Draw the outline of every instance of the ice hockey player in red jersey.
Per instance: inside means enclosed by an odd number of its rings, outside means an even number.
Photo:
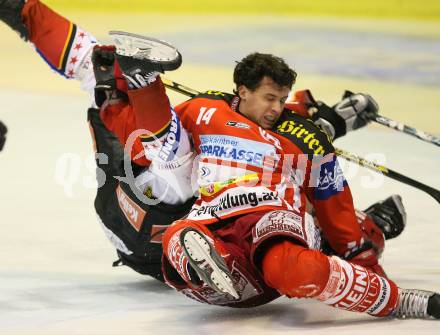
[[[226,200],[221,203],[220,207],[216,207],[214,204],[214,208],[204,205],[202,200],[199,201],[198,207],[194,207],[197,209],[197,213],[192,212],[193,215],[199,216],[203,216],[203,214],[209,213],[213,214],[214,217],[217,216],[216,220],[221,219],[227,219],[228,214],[236,215],[235,213],[241,210],[243,211],[239,213],[246,213],[247,209],[245,208],[241,208],[236,212],[237,207],[246,207],[246,205],[252,207],[256,207],[260,209],[264,209],[264,205],[260,206],[259,202],[263,201],[270,206],[275,202],[284,200],[284,198],[279,197],[279,189],[271,190],[277,182],[277,176],[275,176],[275,179],[272,179],[274,173],[268,173],[270,174],[265,176],[269,179],[267,180],[262,180],[268,182],[268,184],[261,183],[262,187],[268,186],[269,192],[262,195],[262,197],[258,197],[258,195],[252,191],[247,193],[247,199],[241,195],[246,193],[241,193],[239,197],[232,195],[226,196]],[[219,159],[224,158],[231,159],[229,158],[238,159],[237,166],[232,166],[233,171],[238,171],[239,169],[243,169],[243,166],[240,166],[240,161],[245,160],[245,165],[250,161],[255,168],[255,163],[257,168],[261,166],[262,162],[265,168],[270,168],[274,166],[274,162],[270,160],[262,159],[267,157],[254,152],[250,153],[249,151],[245,152],[246,144],[244,149],[242,148],[233,148],[237,143],[228,141],[231,139],[224,137],[231,136],[227,133],[229,135],[224,134],[220,134],[220,138],[205,138],[203,139],[205,146],[201,151],[204,150],[206,151],[204,153],[208,156],[213,154],[216,155],[224,155]],[[280,131],[286,133],[292,135],[298,139],[302,139],[305,145],[311,150],[313,149],[313,153],[320,153],[325,154],[321,152],[326,150],[326,143],[323,139],[322,143],[318,144],[320,141],[317,134],[316,136],[313,132],[317,130],[313,128],[312,130],[311,130],[303,125],[304,120],[299,119],[299,122],[296,118],[292,120],[290,119],[285,120],[284,127],[282,124],[278,124]],[[229,185],[228,182],[232,180],[229,179],[226,183],[222,180],[219,184],[215,183],[210,183],[208,178],[207,180],[203,181],[207,184],[202,185],[201,189],[204,193],[205,198],[209,200],[207,202],[208,204],[212,203],[210,197],[218,193],[221,193],[221,190],[229,188],[232,189],[235,187],[238,188],[242,187],[244,185]],[[401,309],[403,308],[398,309],[398,312],[405,314],[411,313],[410,304],[407,303],[415,300],[419,301],[426,300],[429,298],[423,297],[423,293],[407,292],[406,291],[401,294],[402,298],[401,302],[402,306],[407,306],[407,310]],[[265,128],[266,125],[271,123],[275,120],[277,115],[263,115],[262,119],[256,119],[251,121],[257,121],[252,124],[258,124],[262,123],[260,128]],[[296,194],[294,189],[290,190],[287,186],[287,197],[289,201],[282,204],[288,209],[292,209],[288,206],[292,207],[291,203],[298,206],[298,202],[294,202],[291,200],[295,199]],[[200,115],[197,118],[200,116],[200,122],[209,122],[215,112],[207,108],[203,114],[200,109]],[[280,141],[280,139],[276,137],[272,138],[272,134],[263,131],[259,134],[265,139],[268,138],[272,139],[268,143],[273,145],[275,148],[275,153],[273,156],[277,155],[276,149],[278,149],[275,142]],[[232,120],[228,120],[228,126],[232,128],[243,129],[250,125],[245,122],[239,122]],[[241,184],[251,183],[256,180],[256,179],[251,176],[251,178],[248,173],[244,175],[243,179],[237,180],[237,178],[229,184],[239,183],[237,184],[243,183]],[[144,91],[140,100],[135,97],[130,97],[134,107],[138,103],[141,105],[137,107],[142,109],[143,101],[148,101],[148,94],[147,96]],[[285,217],[277,218],[271,217],[270,220],[274,220],[274,222],[278,222],[277,225],[281,223],[285,226],[284,221],[289,222],[295,222],[295,216],[292,221],[292,217],[288,217],[292,214],[289,212],[286,217]],[[160,80],[157,80],[156,85],[156,90],[158,86],[159,88],[150,98],[154,96],[156,103],[161,99]],[[208,101],[215,96],[224,98],[224,100],[228,100],[228,97],[222,95],[221,91],[213,94],[209,94]],[[228,211],[231,213],[224,215],[220,213],[220,216],[216,214],[218,208],[223,208],[227,213]],[[364,250],[357,245],[353,245],[351,249],[360,251],[371,250],[367,248]],[[300,238],[296,234],[288,237],[293,239],[301,244]],[[237,100],[236,97],[229,97],[231,101],[231,106],[234,107],[234,104],[237,104]],[[204,237],[201,235],[196,235],[197,231],[189,231],[188,233],[190,237],[193,235],[196,237]],[[214,166],[218,163],[213,163],[209,161],[211,157],[206,157],[207,162],[205,163],[210,166],[212,165]],[[338,178],[334,178],[334,175],[330,176],[326,175],[322,180],[329,180],[332,178],[338,180]],[[201,169],[203,173],[208,173],[211,171],[205,165],[205,170]],[[127,75],[130,77],[130,69],[126,67],[125,70]],[[210,302],[217,303],[221,303],[222,297],[216,300]],[[270,227],[266,227],[262,230],[268,232],[270,236]],[[292,208],[294,209],[298,209],[300,214],[304,208],[301,208],[301,204],[298,208]],[[349,126],[350,128],[350,122],[345,122],[344,124],[338,123],[346,126],[345,127]],[[254,280],[249,281],[259,281],[258,274],[256,274]],[[345,258],[352,256],[353,258],[358,256],[354,255],[346,254]],[[353,96],[353,101],[358,101],[363,98],[357,97],[357,100]],[[351,125],[352,128],[356,128],[355,123],[357,122],[352,122]],[[229,146],[227,150],[223,147],[224,150],[220,147],[223,145]],[[232,301],[231,304],[235,305],[239,305],[240,303],[238,300],[238,303]],[[356,114],[352,114],[352,121],[356,119]],[[238,262],[236,265],[239,269],[238,268],[238,273],[240,273],[240,266]],[[326,163],[335,164],[336,160],[330,161]],[[294,177],[304,178],[305,177],[300,174]],[[203,278],[203,270],[201,273],[199,269],[199,275]],[[378,309],[384,306],[379,306],[375,311],[379,313]],[[229,269],[225,269],[225,274],[228,274]],[[240,101],[240,105],[243,106],[243,99]],[[347,116],[347,114],[340,114],[341,117]],[[306,225],[307,229],[313,226],[311,225]],[[376,267],[376,271],[380,271],[380,267]],[[244,188],[249,188],[250,185],[245,185]],[[341,254],[336,249],[332,251]],[[333,125],[334,131],[340,127],[334,127]],[[208,227],[215,227],[211,223]],[[209,288],[207,293],[212,295],[212,289],[210,294],[209,292]],[[131,92],[131,95],[137,95],[133,92]],[[205,135],[203,134],[198,137],[201,138]],[[203,147],[201,141],[199,147]],[[209,194],[214,190],[215,194]],[[304,195],[300,193],[300,197],[304,197]],[[240,278],[238,278],[238,284],[240,284]],[[350,112],[353,113],[353,108],[351,108]],[[206,136],[211,136],[211,134],[207,133]],[[252,139],[247,138],[246,140],[252,141]],[[242,300],[245,301],[246,297],[244,296]],[[324,109],[322,107],[320,111],[321,113]],[[64,68],[63,71],[65,74],[66,68]],[[309,287],[313,292],[314,288]],[[65,63],[64,61],[60,63],[61,65]],[[193,267],[197,270],[197,265]],[[359,278],[363,278],[362,273]],[[376,266],[372,265],[373,270]],[[341,301],[340,306],[344,305]],[[215,156],[217,160],[220,157]],[[247,170],[247,166],[244,167],[245,170]],[[338,243],[334,242],[332,243],[335,245]],[[208,221],[212,220],[212,218],[209,218]],[[320,175],[316,180],[320,179]],[[303,213],[304,217],[307,213]],[[340,282],[344,280],[340,278]],[[207,289],[205,286],[204,290],[206,291]],[[270,289],[266,290],[266,291],[270,292]],[[205,107],[206,106],[202,106],[201,109]],[[275,205],[276,208],[280,206]],[[309,222],[310,224],[310,218],[308,218]],[[260,282],[263,286],[265,284]],[[129,111],[131,108],[126,109]],[[404,300],[406,305],[403,304]],[[131,63],[128,60],[127,63]],[[251,169],[254,172],[258,172]],[[241,203],[239,202],[243,202],[243,206]],[[219,217],[223,215],[225,217]],[[272,240],[272,236],[271,238],[268,240]],[[221,259],[219,263],[222,263]],[[201,288],[200,291],[204,291]],[[86,63],[82,65],[87,65]],[[317,165],[322,165],[321,163]],[[280,177],[285,177],[284,175]],[[317,200],[322,200],[321,198]],[[282,214],[286,212],[281,212]],[[246,217],[245,215],[241,217]],[[208,237],[210,235],[207,233]],[[364,245],[369,245],[364,243]],[[250,300],[248,298],[248,303]],[[69,75],[69,72],[66,73]],[[226,223],[221,221],[219,222]],[[266,256],[263,257],[266,259]],[[371,280],[374,281],[374,278]],[[350,118],[346,118],[347,120]],[[235,136],[235,132],[233,135]],[[285,140],[281,140],[283,142]],[[287,171],[288,173],[291,171]],[[257,182],[261,182],[260,180]],[[337,274],[337,270],[335,273]],[[274,157],[271,158],[274,159]],[[298,164],[298,162],[295,163]],[[303,220],[306,221],[306,219]],[[250,224],[253,225],[253,223]],[[310,243],[310,241],[307,242]],[[206,281],[209,282],[209,280]],[[277,296],[277,294],[274,295]],[[122,62],[123,64],[123,59]],[[169,108],[168,111],[169,113]],[[239,144],[240,145],[243,143]],[[343,184],[345,187],[344,183]],[[309,246],[311,245],[306,245]],[[295,294],[290,294],[293,295]],[[203,299],[203,294],[202,297]],[[238,202],[238,206],[237,205]]]
[[[168,186],[170,182],[170,173],[164,178],[158,178],[155,166],[151,167],[146,157],[155,151],[154,148],[130,164],[134,173],[136,187],[132,187],[121,179],[107,178],[105,184],[98,190],[95,202],[98,219],[104,231],[116,248],[119,260],[118,262],[129,266],[138,272],[162,279],[160,267],[162,254],[161,239],[164,229],[176,219],[186,214],[194,200],[187,192],[173,192]],[[29,40],[52,69],[69,79],[80,80],[82,88],[90,93],[92,100],[92,107],[96,106],[94,97],[96,80],[91,64],[92,48],[97,45],[96,39],[89,33],[55,12],[38,0],[12,0],[0,2],[0,18],[12,28],[18,32],[23,39]],[[123,149],[115,134],[119,136],[123,145],[127,139],[124,134],[130,134],[125,130],[137,128],[129,108],[122,113],[100,113],[96,108],[90,108],[87,114],[98,153],[106,155],[109,161],[97,159],[98,168],[108,176],[126,177],[123,167]],[[405,218],[400,200],[396,195],[374,205],[369,209],[369,214],[385,233],[386,238],[397,236],[403,229]],[[95,52],[95,61],[102,64],[96,68],[96,74],[99,80],[96,90],[96,99],[99,106],[106,98],[105,87],[114,84],[120,88],[112,94],[120,100],[127,100],[127,83],[120,72],[118,78],[114,78],[112,71],[103,71],[114,59],[114,48],[103,47]],[[339,107],[340,115],[329,108],[320,107],[320,114],[324,113],[329,122],[322,118],[315,119],[334,137],[342,136],[346,131],[345,126],[339,127],[336,118],[359,120],[353,113],[353,108],[344,109]],[[165,197],[157,205],[145,204],[135,192],[138,186],[152,195],[166,193]],[[163,125],[170,121],[168,112],[162,116],[156,113],[157,134],[161,139],[167,130]],[[308,109],[306,105],[298,102],[310,101],[310,95],[305,92],[297,92],[296,110],[304,114]],[[135,152],[144,151],[142,142],[135,141]],[[186,178],[179,178],[179,183],[187,185]],[[168,106],[168,100],[164,98],[161,105]],[[365,100],[363,106],[358,107],[359,111],[365,110]],[[149,137],[141,139],[148,145]],[[155,98],[155,106],[159,106],[159,100]],[[176,170],[168,170],[173,176]],[[142,123],[142,117],[135,118]],[[361,99],[365,95],[355,95]],[[240,124],[234,125],[239,128]]]
[[[128,57],[125,52],[115,58],[129,84],[128,96],[130,104],[104,109],[104,113],[114,113],[118,110],[132,110],[135,115],[143,115],[145,123],[137,126],[148,127],[151,132],[158,132],[157,115],[168,114],[170,120],[181,123],[192,142],[197,158],[199,197],[187,217],[177,221],[167,229],[163,241],[164,254],[163,271],[168,283],[192,298],[206,303],[238,307],[254,306],[273,300],[281,294],[289,297],[314,298],[337,308],[383,317],[392,315],[402,317],[440,318],[440,295],[433,292],[401,289],[387,277],[377,260],[383,246],[370,228],[374,225],[366,215],[356,216],[349,187],[343,175],[328,137],[313,122],[285,109],[285,102],[297,75],[282,59],[272,55],[256,53],[249,55],[239,62],[234,71],[235,95],[211,91],[174,107],[174,111],[155,105],[154,100],[162,101],[164,92],[155,61],[135,53]],[[340,127],[356,124],[341,117]],[[313,206],[315,220],[307,211],[308,202]],[[175,127],[168,127],[173,139],[176,135]],[[322,238],[328,243],[328,248],[323,248]],[[167,150],[168,159],[172,151]]]

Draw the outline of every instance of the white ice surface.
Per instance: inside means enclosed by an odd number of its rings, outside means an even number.
[[[314,301],[281,299],[259,308],[239,310],[202,305],[192,301],[153,280],[139,275],[125,267],[111,268],[111,262],[116,259],[113,250],[95,219],[93,208],[94,188],[88,183],[94,172],[85,166],[93,153],[86,122],[86,99],[75,96],[1,90],[0,95],[2,106],[0,117],[9,127],[8,142],[0,157],[0,334],[203,334],[369,334],[440,334],[440,323],[435,321],[405,320],[379,320],[368,316],[335,310]],[[362,168],[350,181],[356,203],[362,208],[393,193],[402,194],[408,213],[408,227],[400,237],[389,242],[385,251],[383,264],[390,277],[403,287],[440,290],[440,205],[428,195],[415,189],[387,179],[379,189],[365,189],[362,179],[373,175]],[[439,148],[387,129],[371,127],[348,136],[334,144],[358,154],[385,153],[388,167],[440,189],[440,161]],[[72,153],[78,158],[76,171],[71,164],[65,170],[58,164],[58,178],[55,178],[59,158],[66,153]],[[58,181],[70,177],[74,182],[69,195]]]

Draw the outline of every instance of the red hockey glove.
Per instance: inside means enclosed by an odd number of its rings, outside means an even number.
[[[300,91],[296,91],[292,100],[286,103],[286,108],[291,110],[300,115],[307,118],[311,118],[315,124],[323,130],[331,140],[345,135],[346,131],[346,127],[344,119],[335,112],[334,108],[329,107],[324,103],[320,101],[316,101],[309,90],[302,90]]]
[[[351,263],[362,266],[366,268],[383,277],[387,278],[386,274],[382,267],[378,262],[378,255],[371,242],[367,241],[359,248],[354,251],[348,253],[344,258]]]
[[[117,61],[115,58],[115,47],[110,45],[108,46],[95,46],[92,55],[92,61],[96,80],[95,93],[95,101],[98,106],[101,106],[107,98],[110,98],[127,100],[127,94],[128,86]]]
[[[285,107],[304,117],[309,118],[310,116],[309,109],[317,104],[310,91],[310,90],[301,90],[294,93],[293,99],[286,102]]]

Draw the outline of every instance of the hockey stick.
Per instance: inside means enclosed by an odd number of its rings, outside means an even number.
[[[385,175],[390,178],[416,188],[427,193],[435,199],[440,204],[440,191],[410,178],[392,170],[386,167],[364,159],[357,156],[349,152],[336,148],[335,147],[335,151],[338,156],[374,171]]]
[[[427,193],[433,197],[440,204],[440,191],[433,188],[403,175],[387,168],[386,167],[364,159],[357,156],[353,154],[343,150],[335,148],[335,152],[338,156],[379,173],[381,173],[392,179],[399,181],[403,183],[414,187]],[[190,97],[193,97],[200,93],[200,92],[170,80],[162,77],[162,81],[165,87],[183,94]]]
[[[199,94],[200,94],[200,92],[180,84],[170,80],[163,77],[161,77],[162,83],[163,81],[164,86],[182,94],[190,97],[194,97]]]
[[[440,146],[440,138],[431,134],[418,130],[415,128],[406,125],[400,122],[384,117],[384,116],[377,115],[372,117],[371,116],[371,120],[385,126],[407,134],[418,138],[424,141],[431,143],[435,145]]]

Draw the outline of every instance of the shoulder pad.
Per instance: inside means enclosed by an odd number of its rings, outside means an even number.
[[[275,132],[287,138],[298,147],[306,154],[325,155],[334,151],[331,141],[326,134],[319,127],[315,125],[311,119],[307,119],[289,110],[285,110],[275,126],[274,127]]]

